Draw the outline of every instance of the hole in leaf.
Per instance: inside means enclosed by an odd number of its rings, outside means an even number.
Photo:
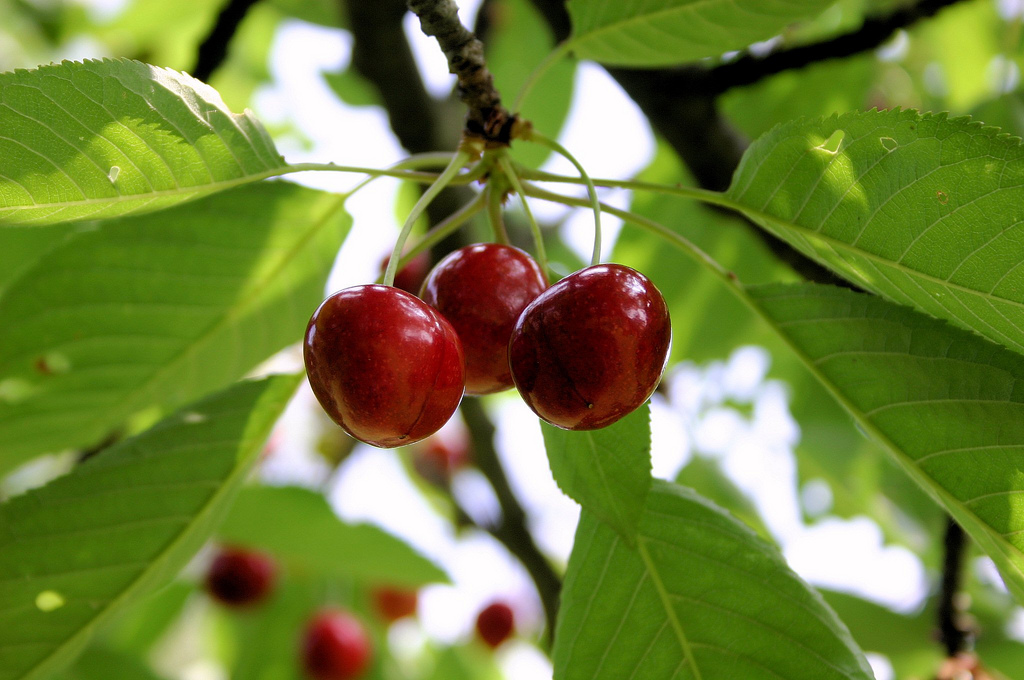
[[[882,146],[888,151],[892,151],[896,149],[898,144],[894,138],[888,137],[881,137],[880,140]]]
[[[845,137],[845,132],[842,130],[835,130],[826,141],[817,147],[818,148],[828,153],[833,154],[837,153]]]
[[[65,600],[61,594],[52,590],[46,590],[38,594],[35,600],[35,605],[40,611],[47,612],[51,612],[64,606]]]

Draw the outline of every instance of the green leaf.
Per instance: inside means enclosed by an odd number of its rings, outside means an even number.
[[[518,93],[555,43],[550,27],[529,0],[503,0],[490,9],[491,23],[485,44],[487,64],[502,91],[511,95]],[[567,116],[573,99],[576,64],[570,60],[560,60],[545,73],[543,89],[538,88],[537,96],[528,97],[517,114],[532,124],[533,128],[552,138],[557,138]],[[540,167],[551,151],[540,144],[516,143],[509,150],[515,159],[529,167]],[[525,41],[522,36],[531,36]]]
[[[833,0],[649,0],[645,2],[608,2],[604,0],[568,0],[568,10],[573,24],[573,34],[568,44],[577,57],[619,66],[666,66],[720,55],[730,50],[742,49],[755,42],[771,38],[792,22],[814,16],[833,4]]]
[[[553,477],[561,490],[618,532],[632,545],[635,532],[643,510],[644,500],[651,486],[650,431],[650,407],[646,404],[617,422],[603,429],[588,431],[566,431],[541,422],[542,432]]]
[[[155,405],[175,407],[233,382],[280,348],[300,340],[310,313],[322,298],[325,280],[349,223],[340,207],[342,198],[280,181],[239,188],[161,213],[111,221],[77,233],[20,276],[0,298],[0,472],[41,453],[97,443],[139,410]]]
[[[975,335],[877,297],[826,286],[804,285],[774,285],[750,289],[752,298],[810,367],[869,435],[889,450],[905,472],[938,501],[994,560],[1017,601],[1024,602],[1024,530],[1020,510],[1024,495],[1019,454],[1024,446],[1024,359]]]
[[[703,497],[725,509],[753,530],[762,538],[769,542],[773,540],[758,510],[750,498],[726,475],[718,461],[695,454],[676,476],[676,483],[693,489]]]
[[[263,549],[286,561],[332,578],[351,579],[370,584],[383,584],[417,587],[430,583],[449,582],[444,571],[398,538],[372,525],[345,523],[336,515],[322,495],[306,489],[295,487],[251,487],[243,490],[217,534],[225,542]]]
[[[1020,267],[1019,239],[1024,217],[1024,149],[1018,140],[966,119],[904,111],[873,112],[836,116],[823,121],[800,121],[779,127],[758,140],[745,155],[726,197],[742,212],[768,230],[865,289],[975,331],[1000,344],[1024,354],[1024,268]]]
[[[778,551],[720,509],[685,488],[656,480],[649,494],[637,535],[637,549],[629,548],[619,535],[585,511],[579,526],[565,582],[553,653],[555,676],[561,680],[590,680],[634,678],[689,678],[711,680],[721,678],[811,680],[873,677],[865,660],[841,622],[815,592],[790,571]]]
[[[242,483],[270,430],[298,384],[299,376],[281,376],[260,381],[244,382],[193,405],[138,436],[118,444],[76,468],[72,473],[0,506],[0,680],[43,678],[66,665],[82,648],[96,628],[146,593],[173,577],[211,533]]]
[[[235,114],[228,110],[215,90],[185,74],[128,60],[70,62],[0,75],[0,129],[5,130],[0,142],[0,224],[41,224],[112,217],[157,210],[218,191],[281,173],[286,166],[263,127],[250,113]]]

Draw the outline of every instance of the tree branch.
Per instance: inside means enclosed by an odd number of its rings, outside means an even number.
[[[196,63],[192,71],[192,76],[201,81],[208,81],[212,74],[225,60],[229,43],[249,10],[258,0],[229,0],[228,4],[221,11],[213,27],[198,48]]]
[[[749,142],[721,115],[714,95],[695,91],[693,82],[705,68],[687,67],[682,69],[662,70],[605,68],[638,105],[647,117],[655,131],[671,145],[689,169],[698,185],[704,188],[719,191],[726,189]],[[748,221],[749,225],[775,256],[807,280],[849,287],[847,283],[825,268],[777,238]],[[558,40],[566,40],[571,29],[568,15],[561,0],[531,0],[547,21]]]
[[[849,33],[837,36],[822,42],[778,50],[760,58],[748,54],[736,60],[710,69],[693,70],[693,89],[707,94],[721,94],[733,88],[750,85],[772,75],[833,59],[844,58],[879,47],[898,30],[907,28],[920,20],[932,17],[944,8],[954,5],[964,0],[922,0],[916,4],[897,8],[886,15],[866,18],[861,27]]]
[[[943,571],[937,611],[937,618],[940,640],[949,657],[954,657],[967,650],[969,631],[963,624],[956,600],[961,587],[964,559],[967,543],[965,531],[951,518],[947,516],[947,525],[944,540],[944,558]]]
[[[511,138],[512,126],[515,119],[501,103],[501,98],[493,83],[493,78],[485,63],[483,45],[459,20],[457,4],[452,0],[408,0],[408,8],[419,17],[422,31],[429,36],[435,37],[448,61],[450,73],[456,74],[461,101],[469,108],[465,125],[465,134],[480,138],[494,145],[507,146]]]
[[[526,525],[526,516],[509,484],[494,447],[495,428],[477,398],[463,399],[460,409],[471,436],[474,460],[495,491],[502,511],[502,518],[499,525],[484,528],[490,533],[521,561],[537,587],[545,612],[547,625],[546,638],[550,640],[554,633],[558,609],[561,580],[537,546]]]

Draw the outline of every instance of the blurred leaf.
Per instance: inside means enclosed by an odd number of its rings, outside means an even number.
[[[8,285],[19,277],[23,271],[34,265],[48,253],[77,231],[82,225],[61,224],[42,227],[16,227],[0,228],[0,297],[2,297]]]
[[[721,510],[687,489],[655,480],[648,498],[637,536],[637,550],[628,548],[617,534],[584,510],[568,568],[553,655],[556,676],[562,680],[680,677],[764,679],[821,680],[836,678],[873,678],[866,661],[839,620],[818,595],[789,570],[778,551]]]
[[[717,57],[730,50],[742,49],[755,42],[771,38],[791,22],[815,16],[832,4],[834,0],[654,0],[647,2],[607,2],[603,0],[569,0],[567,5],[574,31],[568,42],[576,57],[618,66],[669,66],[708,57]]]
[[[398,586],[418,587],[430,583],[449,582],[445,572],[399,539],[372,525],[345,523],[336,515],[322,495],[312,491],[296,487],[263,487],[244,488],[220,529],[219,536],[223,542],[263,549],[288,562],[330,577],[352,579],[366,583],[386,583]]]
[[[773,540],[760,515],[750,498],[745,495],[722,470],[718,462],[695,454],[690,460],[678,473],[675,480],[677,484],[692,488],[703,497],[727,510],[739,520],[755,531],[763,539],[769,542]]]
[[[772,285],[751,289],[752,300],[766,313],[796,351],[870,435],[890,451],[903,470],[948,511],[995,562],[1018,602],[1024,602],[1024,527],[1020,507],[1024,494],[1024,482],[1017,453],[1024,445],[1024,392],[1024,358],[966,332],[876,297],[827,286],[803,285]]]
[[[77,233],[20,276],[0,299],[0,472],[37,454],[96,443],[141,409],[154,405],[174,407],[234,381],[279,349],[300,339],[310,314],[323,296],[323,285],[350,221],[340,208],[340,197],[280,182],[247,186],[171,210],[99,224],[96,229]]]
[[[1024,136],[1024,91],[1018,90],[989,100],[981,104],[971,112],[972,118],[989,125],[997,127],[1008,133],[1018,137]]]
[[[235,114],[228,110],[215,90],[185,74],[123,59],[64,63],[31,70],[0,74],[0,92],[5,106],[0,110],[0,124],[6,135],[0,142],[0,223],[35,225],[149,212],[279,173],[286,166],[261,124],[249,113]]]
[[[821,594],[829,605],[849,628],[855,640],[865,651],[884,654],[892,664],[896,678],[932,678],[944,656],[939,643],[934,637],[936,629],[934,613],[931,609],[921,611],[909,616],[897,613],[883,606],[849,594],[823,590]]]
[[[210,77],[209,81],[230,107],[240,110],[252,105],[258,87],[271,86],[273,78],[270,69],[270,57],[275,35],[281,26],[282,18],[280,13],[267,4],[259,3],[251,7],[230,42],[226,58]]]
[[[182,580],[177,580],[151,595],[142,598],[125,612],[120,618],[104,631],[103,637],[109,647],[122,651],[130,651],[141,655],[146,653],[179,617],[189,600],[196,592],[195,584]]]
[[[746,135],[755,138],[767,132],[775,126],[798,118],[823,116],[868,108],[869,95],[879,75],[879,63],[874,54],[869,53],[849,58],[823,61],[798,70],[788,70],[746,87],[732,89],[720,98],[722,110]]]
[[[357,107],[381,105],[377,90],[350,65],[344,69],[334,72],[322,72],[322,76],[327,84],[340,100],[349,105]]]
[[[1019,229],[1024,223],[1024,153],[1020,141],[968,120],[903,110],[849,114],[820,121],[800,121],[777,128],[748,148],[727,195],[740,211],[771,232],[863,288],[977,332],[994,341],[1024,354],[1024,268],[1020,267]]]
[[[128,0],[126,7],[111,20],[99,20],[92,26],[89,34],[109,47],[111,54],[121,55],[179,70],[186,71],[193,67],[199,45],[209,32],[224,2],[211,2],[207,0],[176,0],[172,2],[155,2],[151,0]]]
[[[347,19],[344,15],[344,3],[336,0],[268,0],[271,6],[286,16],[291,17],[307,22],[333,28],[347,28]]]
[[[646,404],[608,427],[590,431],[568,431],[540,422],[549,462],[554,479],[562,491],[619,533],[632,546],[636,530],[651,483],[650,431],[650,406]]]
[[[172,578],[214,529],[244,479],[269,432],[298,384],[298,376],[280,376],[269,379],[242,383],[188,407],[144,433],[108,449],[47,486],[15,498],[0,507],[0,676],[3,680],[43,678],[69,663],[81,650],[95,630],[142,595]]]
[[[490,12],[490,27],[485,45],[487,64],[499,88],[511,102],[555,43],[550,27],[528,0],[502,0],[482,5],[482,10]],[[522,110],[515,112],[530,122],[534,128],[551,138],[557,138],[568,115],[573,98],[576,67],[571,60],[561,60],[545,73],[542,87],[524,101]],[[512,145],[511,152],[514,158],[528,167],[539,167],[549,155],[547,148],[537,144],[518,142]]]

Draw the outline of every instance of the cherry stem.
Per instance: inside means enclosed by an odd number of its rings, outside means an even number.
[[[667,185],[648,182],[594,178],[591,182],[596,186],[645,191],[680,196],[697,200],[705,203],[712,204],[738,211],[740,207],[722,193],[705,189],[680,185]],[[582,185],[587,183],[584,179],[575,177],[556,174],[523,167],[519,169],[519,175],[525,179],[538,181]]]
[[[510,245],[510,240],[504,221],[502,200],[505,187],[501,185],[500,187],[493,177],[486,188],[488,216],[495,240],[502,245]]]
[[[584,184],[586,185],[591,207],[594,213],[595,229],[594,246],[590,265],[596,265],[601,261],[602,247],[601,210],[595,186],[593,182],[582,165],[565,147],[555,140],[547,137],[529,128],[525,139],[536,142],[548,148],[562,156],[576,167]]]
[[[399,270],[418,254],[430,248],[445,238],[483,209],[485,196],[481,192],[474,199],[433,227],[418,241],[407,250],[399,262]]]
[[[523,186],[507,155],[503,153],[497,160],[499,166],[521,200],[534,240],[538,264],[544,272],[548,273],[548,263],[541,230],[530,209]]]
[[[404,246],[416,222],[431,202],[456,176],[471,158],[471,153],[461,150],[451,158],[448,165],[441,174],[426,190],[414,206],[407,218],[393,249],[383,280],[384,285],[392,287]]]
[[[742,297],[746,298],[746,293],[737,283],[732,275],[710,256],[689,240],[654,220],[641,216],[626,210],[619,209],[604,203],[599,203],[600,209],[625,221],[645,229],[663,238],[679,248],[701,265],[709,269],[732,288],[737,290]],[[547,191],[528,183],[524,187],[528,196],[572,206],[585,207],[590,204],[582,199],[563,195]]]

